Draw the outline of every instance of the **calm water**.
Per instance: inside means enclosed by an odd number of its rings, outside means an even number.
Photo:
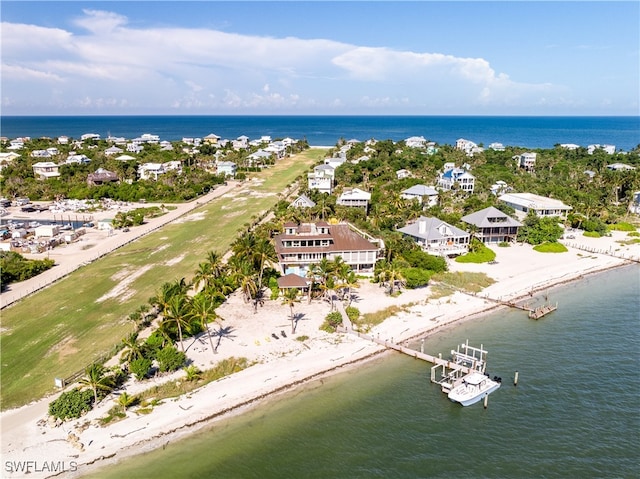
[[[275,138],[289,137],[299,139],[306,138],[311,145],[335,145],[340,138],[364,141],[371,138],[399,141],[412,136],[421,136],[441,144],[454,144],[458,138],[465,138],[486,146],[494,142],[531,148],[552,148],[555,144],[572,143],[587,147],[591,144],[611,144],[627,152],[640,144],[640,117],[480,117],[458,116],[79,116],[57,117],[6,117],[0,117],[0,135],[12,138],[23,136],[38,137],[56,137],[62,135],[78,138],[84,133],[98,133],[105,139],[108,135],[131,138],[147,133],[159,135],[162,140],[174,141],[187,137],[203,137],[211,133],[227,139],[234,139],[244,134],[253,140],[265,134]]]
[[[549,291],[550,300],[560,302],[558,311],[539,321],[529,320],[522,311],[507,311],[462,324],[436,334],[425,343],[426,351],[445,353],[467,339],[477,347],[481,342],[489,351],[489,372],[503,377],[503,387],[491,395],[487,411],[479,404],[465,408],[450,402],[429,379],[429,365],[394,353],[349,372],[321,380],[201,433],[158,450],[105,469],[92,477],[107,478],[137,477],[170,478],[432,478],[636,478],[640,467],[640,298],[640,270],[637,265],[592,276],[583,281]],[[515,370],[519,371],[518,387],[511,385]]]

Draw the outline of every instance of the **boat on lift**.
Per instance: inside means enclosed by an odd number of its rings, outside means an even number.
[[[468,406],[476,403],[484,398],[496,390],[501,387],[501,381],[497,378],[492,379],[488,376],[479,372],[475,371],[463,377],[460,383],[451,389],[448,393],[448,397],[451,401],[459,403],[463,406]]]

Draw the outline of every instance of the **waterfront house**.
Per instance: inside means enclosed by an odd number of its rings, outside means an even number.
[[[407,147],[414,148],[420,148],[420,149],[424,148],[427,140],[422,136],[413,136],[411,137],[410,137],[405,140],[405,144]]]
[[[305,195],[303,194],[299,196],[290,204],[291,207],[298,208],[310,208],[316,206],[316,205],[317,204]]]
[[[58,165],[52,162],[38,162],[32,165],[33,171],[35,176],[40,179],[46,179],[58,177],[60,176],[59,169]]]
[[[614,154],[616,150],[616,149],[615,145],[608,145],[592,144],[594,145],[589,145],[587,146],[587,150],[588,154],[592,155],[595,151],[600,149],[605,151],[606,153],[610,154]]]
[[[117,174],[103,168],[98,168],[94,173],[90,173],[87,177],[87,184],[90,186],[99,186],[104,184],[113,183],[118,183],[119,179]]]
[[[69,138],[66,136],[59,136],[57,139],[57,143],[59,144],[63,144],[65,145],[69,143]]]
[[[556,216],[565,218],[572,207],[565,204],[559,200],[529,193],[507,193],[500,196],[498,199],[515,210],[516,216],[520,219],[524,219],[531,210],[539,217]]]
[[[488,148],[494,151],[505,151],[505,147],[502,143],[496,142],[494,142],[490,144]]]
[[[435,217],[430,217],[420,216],[418,219],[397,230],[405,236],[414,240],[421,247],[423,251],[436,256],[454,256],[468,253],[470,238],[470,234]]]
[[[435,206],[438,201],[438,191],[432,187],[421,184],[415,185],[401,192],[401,197],[408,200],[417,200],[421,204],[425,203],[425,206]]]
[[[298,224],[290,222],[284,224],[284,232],[274,237],[275,248],[281,273],[285,275],[293,273],[305,278],[310,265],[317,264],[324,258],[331,261],[339,257],[357,273],[369,275],[373,274],[374,267],[380,253],[384,248],[384,243],[358,230],[348,223],[330,224],[323,221]]]
[[[371,193],[365,191],[358,188],[346,188],[343,192],[338,198],[336,202],[337,205],[345,206],[350,207],[362,207],[367,208],[371,199]]]
[[[483,151],[483,148],[479,147],[475,142],[461,138],[456,141],[455,149],[459,150],[464,151],[466,155],[470,157],[474,155],[475,153],[479,153]]]
[[[213,145],[217,145],[221,137],[212,133],[203,138],[203,142],[207,144]]]
[[[470,225],[476,229],[474,236],[483,243],[489,243],[512,242],[516,240],[518,230],[522,225],[521,223],[507,215],[503,212],[492,206],[462,217],[462,221]]]
[[[302,292],[306,292],[309,287],[310,282],[305,278],[293,273],[291,273],[277,278],[277,282],[278,288],[283,295],[285,290],[292,289],[297,289]]]

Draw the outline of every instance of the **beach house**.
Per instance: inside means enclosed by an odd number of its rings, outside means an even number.
[[[435,206],[438,201],[438,192],[435,188],[421,184],[417,184],[401,192],[401,197],[408,200],[417,200],[421,204],[425,203],[425,206]]]
[[[308,174],[308,188],[317,190],[321,192],[331,194],[333,189],[333,183],[335,175],[335,168],[327,164],[315,166],[314,171]]]
[[[110,183],[116,183],[120,180],[117,174],[103,168],[99,168],[93,173],[88,174],[87,179],[87,184],[90,186],[97,186]]]
[[[236,163],[229,161],[220,161],[216,163],[216,174],[220,175],[224,175],[225,177],[229,177],[234,178],[237,171],[237,167]]]
[[[529,193],[507,193],[498,197],[499,200],[514,209],[516,216],[520,219],[524,219],[531,210],[539,217],[556,216],[565,218],[572,207],[565,204],[559,200]]]
[[[447,169],[439,174],[437,181],[437,187],[445,191],[458,190],[469,193],[473,193],[475,186],[475,177],[466,170],[462,168],[457,168],[453,168]]]
[[[349,207],[359,207],[367,209],[371,198],[371,193],[365,191],[358,188],[345,188],[341,195],[337,198],[336,204],[339,205]]]
[[[293,273],[305,278],[310,265],[319,263],[322,259],[333,260],[339,257],[355,271],[359,274],[372,275],[375,264],[384,246],[383,242],[370,236],[347,223],[332,224],[322,221],[318,222],[297,224],[290,222],[284,224],[284,232],[274,237],[275,248],[281,273],[285,275]]]
[[[528,172],[532,172],[535,170],[535,166],[537,157],[537,153],[533,152],[526,152],[519,155],[514,156],[513,159],[517,161],[519,167],[523,169]]]
[[[58,165],[53,162],[37,162],[32,165],[33,171],[35,176],[40,179],[44,179],[55,178],[60,176],[59,169]]]
[[[491,206],[481,210],[462,217],[462,220],[476,230],[473,235],[479,240],[484,243],[514,242],[517,238],[518,230],[522,225],[521,223],[507,215],[495,207]]]
[[[430,217],[420,216],[418,219],[397,230],[405,236],[411,238],[419,244],[423,251],[436,256],[454,256],[468,253],[470,238],[470,234],[435,217]]]
[[[310,199],[310,198],[303,194],[299,196],[295,199],[295,200],[291,202],[290,206],[296,208],[312,208],[312,207],[316,206],[316,203]]]

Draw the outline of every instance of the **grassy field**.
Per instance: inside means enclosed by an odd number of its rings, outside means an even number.
[[[110,352],[134,326],[125,318],[148,301],[162,283],[184,277],[189,281],[208,251],[226,252],[242,227],[278,201],[278,194],[324,156],[324,150],[312,149],[285,160],[253,177],[259,181],[248,181],[234,192],[192,211],[181,221],[170,224],[76,271],[64,279],[2,311],[0,399],[2,410],[20,406],[54,391],[54,377],[64,378],[83,368],[97,358]],[[113,297],[99,301],[104,295]]]

